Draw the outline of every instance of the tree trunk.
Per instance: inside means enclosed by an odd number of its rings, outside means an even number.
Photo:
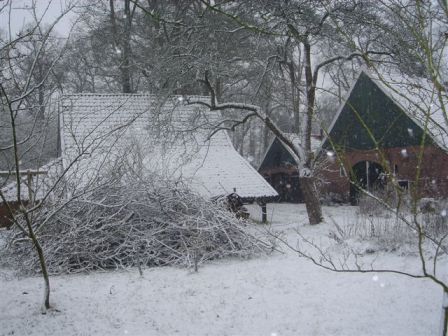
[[[43,250],[35,234],[31,222],[31,218],[30,220],[29,215],[25,209],[23,213],[27,224],[28,232],[28,236],[30,237],[38,255],[40,266],[42,272],[42,276],[44,280],[44,302],[43,306],[42,313],[45,314],[47,309],[51,308],[50,303],[50,285],[49,276],[44,255]]]
[[[301,132],[300,125],[301,127],[300,112],[300,92],[298,88],[300,87],[300,80],[302,76],[302,68],[303,68],[301,60],[301,51],[298,47],[298,57],[299,63],[296,67],[294,61],[294,56],[291,56],[291,60],[287,63],[288,67],[289,77],[290,75],[291,89],[291,96],[293,112],[294,124],[292,131],[293,133],[300,134]],[[296,73],[296,69],[297,67],[297,75]]]
[[[110,10],[110,18],[112,34],[113,34],[115,48],[117,48],[117,52],[121,52],[121,58],[119,68],[121,73],[121,77],[122,93],[131,93],[132,91],[131,79],[130,70],[130,34],[131,24],[130,1],[126,0],[124,2],[125,6],[124,11],[125,15],[124,22],[124,26],[122,34],[119,33],[118,25],[117,25],[115,9],[114,4],[114,0],[110,0],[109,4]],[[122,48],[123,50],[119,49]]]
[[[265,153],[267,151],[269,144],[269,129],[265,124],[263,127],[263,137],[262,141],[263,145],[263,149],[262,153]]]
[[[44,282],[44,308],[42,312],[45,313],[46,311],[47,310],[51,308],[50,303],[50,284],[49,277],[44,256],[43,251],[37,239],[36,238],[33,242],[35,246],[36,250],[38,254],[40,265]]]
[[[38,119],[41,121],[45,119],[45,93],[43,85],[38,88],[38,102],[39,106],[38,115]]]
[[[300,182],[304,197],[310,223],[313,225],[323,222],[322,211],[316,186],[314,177],[312,175],[312,166],[314,159],[314,154],[311,148],[312,122],[314,115],[316,88],[316,78],[313,78],[311,63],[311,46],[307,39],[303,42],[304,47],[305,63],[305,72],[307,101],[307,110],[303,138],[305,153],[305,158],[303,166],[304,170],[301,175],[306,173],[304,171],[309,171],[310,176],[304,175],[300,177]]]
[[[440,336],[448,336],[448,292],[446,291],[445,290],[443,294],[442,309],[441,321],[440,332]]]
[[[262,140],[261,138],[262,148],[260,160],[262,159],[262,157],[268,148],[269,144],[269,128],[267,125],[263,124],[262,133],[261,131]],[[270,91],[269,92],[269,97],[268,95],[264,106],[264,110],[267,116],[270,117],[271,113],[271,108],[270,106],[272,98]]]
[[[255,158],[256,156],[256,134],[257,136],[255,129],[253,128],[257,127],[250,121],[249,122],[249,145],[248,154],[253,157]]]
[[[38,118],[40,121],[44,120],[45,116],[45,91],[44,84],[43,84],[38,87],[38,106],[39,104],[38,111]],[[44,75],[42,70],[41,65],[37,65],[37,70],[36,68],[37,76],[37,82],[40,83],[44,80]]]
[[[316,186],[315,181],[313,177],[300,177],[299,180],[300,186],[302,190],[307,212],[310,224],[313,225],[321,223],[323,219],[321,207]]]
[[[122,89],[123,93],[131,93],[133,90],[131,81],[130,66],[130,39],[131,21],[130,2],[129,0],[125,0],[125,7],[124,11],[125,15],[124,22],[123,47],[123,54],[122,52],[123,57],[121,66],[120,66],[122,74]]]

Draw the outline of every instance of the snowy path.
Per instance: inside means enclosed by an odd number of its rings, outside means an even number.
[[[0,335],[268,335],[434,335],[438,328],[441,300],[441,290],[428,281],[413,280],[395,275],[349,274],[336,274],[317,268],[290,252],[262,258],[244,261],[236,260],[219,261],[205,265],[196,274],[184,269],[168,268],[148,269],[144,271],[144,277],[140,278],[137,271],[100,273],[85,275],[52,277],[53,296],[52,301],[57,310],[44,316],[39,313],[39,305],[42,295],[40,278],[8,279],[9,272],[0,269]],[[274,210],[273,225],[285,228],[297,226],[297,218],[305,213],[303,207],[283,205]],[[391,258],[395,263],[402,262],[413,266],[416,260],[409,257],[405,259]],[[340,207],[338,211],[349,212],[353,209]]]

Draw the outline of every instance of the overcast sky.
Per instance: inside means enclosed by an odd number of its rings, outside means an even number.
[[[33,2],[36,3],[36,11],[39,19],[41,18],[44,23],[50,24],[56,20],[59,15],[66,9],[69,4],[79,2],[78,0],[0,0],[0,8],[3,8],[0,14],[0,29],[4,32],[8,32],[10,24],[12,35],[16,34],[25,24],[35,22],[31,10]],[[66,37],[69,34],[75,15],[74,13],[67,13],[54,28],[58,35]]]

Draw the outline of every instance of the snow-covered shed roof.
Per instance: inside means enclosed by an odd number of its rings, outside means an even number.
[[[207,198],[229,194],[235,190],[242,198],[276,197],[277,193],[264,179],[234,148],[225,130],[216,131],[216,126],[222,118],[220,112],[210,111],[201,106],[186,104],[182,97],[176,96],[162,98],[146,94],[80,94],[65,96],[62,103],[61,124],[61,146],[64,168],[71,166],[69,175],[81,184],[96,178],[102,172],[116,168],[125,162],[139,161],[145,171],[154,171],[166,177],[181,178],[195,190]],[[195,100],[208,98],[195,96]]]
[[[444,105],[448,107],[448,97],[446,91],[442,91],[440,98],[433,83],[426,79],[414,76],[408,76],[401,73],[381,70],[382,71],[373,71],[362,69],[353,83],[344,101],[339,108],[326,134],[330,134],[338,119],[356,84],[361,76],[365,75],[373,81],[377,87],[406,113],[422,130],[426,129],[425,125],[427,125],[427,132],[437,145],[448,152],[448,116],[443,110],[440,100],[441,98]],[[324,138],[323,144],[328,139]]]

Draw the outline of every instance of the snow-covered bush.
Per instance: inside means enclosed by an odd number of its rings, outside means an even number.
[[[376,188],[370,191],[372,194],[386,203],[390,206],[395,208],[399,207],[401,211],[410,211],[411,205],[411,196],[407,190],[398,190],[392,185],[387,185],[383,188]],[[359,209],[360,213],[367,215],[383,215],[390,212],[386,208],[375,199],[370,196],[362,193],[359,197]]]
[[[333,222],[334,227],[329,236],[339,244],[344,244],[348,242],[353,245],[354,242],[364,242],[365,251],[358,251],[359,253],[368,252],[373,252],[377,250],[386,251],[400,251],[405,254],[411,251],[417,252],[415,248],[418,241],[416,237],[418,233],[416,229],[410,226],[400,218],[387,213],[378,214],[366,213],[360,210],[354,217],[348,217],[343,221]],[[447,242],[442,239],[448,235],[448,218],[445,212],[442,211],[437,213],[432,213],[420,214],[417,219],[422,225],[425,231],[427,246],[429,248],[437,247],[438,242],[442,242],[441,247],[445,252],[448,248]]]
[[[425,228],[427,232],[434,236],[439,237],[448,236],[448,200],[438,200],[435,202],[436,206],[431,210],[434,210],[429,212],[421,211],[421,220],[425,223]]]
[[[353,220],[345,225],[346,231],[351,232],[349,236],[357,237],[361,239],[375,239],[380,245],[381,249],[394,250],[407,245],[414,245],[418,243],[418,239],[416,239],[417,229],[415,222],[411,221],[405,222],[402,218],[411,218],[416,215],[415,219],[421,226],[427,238],[433,239],[437,242],[448,234],[448,218],[447,214],[448,204],[446,200],[427,198],[420,199],[416,205],[413,202],[410,194],[404,190],[395,190],[387,188],[375,190],[372,193],[383,202],[392,208],[397,209],[403,217],[392,215],[390,211],[376,199],[368,195],[361,195],[359,202],[359,215]],[[412,209],[416,206],[416,210]]]
[[[169,181],[154,176],[143,180],[127,178],[125,184],[123,178],[112,180],[80,198],[73,199],[70,203],[58,210],[65,200],[47,206],[36,221],[36,227],[46,258],[49,271],[54,274],[79,272],[102,269],[112,269],[136,266],[152,266],[175,265],[194,267],[207,260],[233,256],[245,258],[269,250],[269,243],[265,243],[246,231],[247,223],[236,218],[234,214],[224,208],[201,197],[192,192],[181,183]],[[8,262],[15,265],[25,272],[39,272],[38,260],[33,253],[29,253],[32,245],[26,240],[20,239],[20,232],[11,231],[9,247],[2,258],[7,258]]]

